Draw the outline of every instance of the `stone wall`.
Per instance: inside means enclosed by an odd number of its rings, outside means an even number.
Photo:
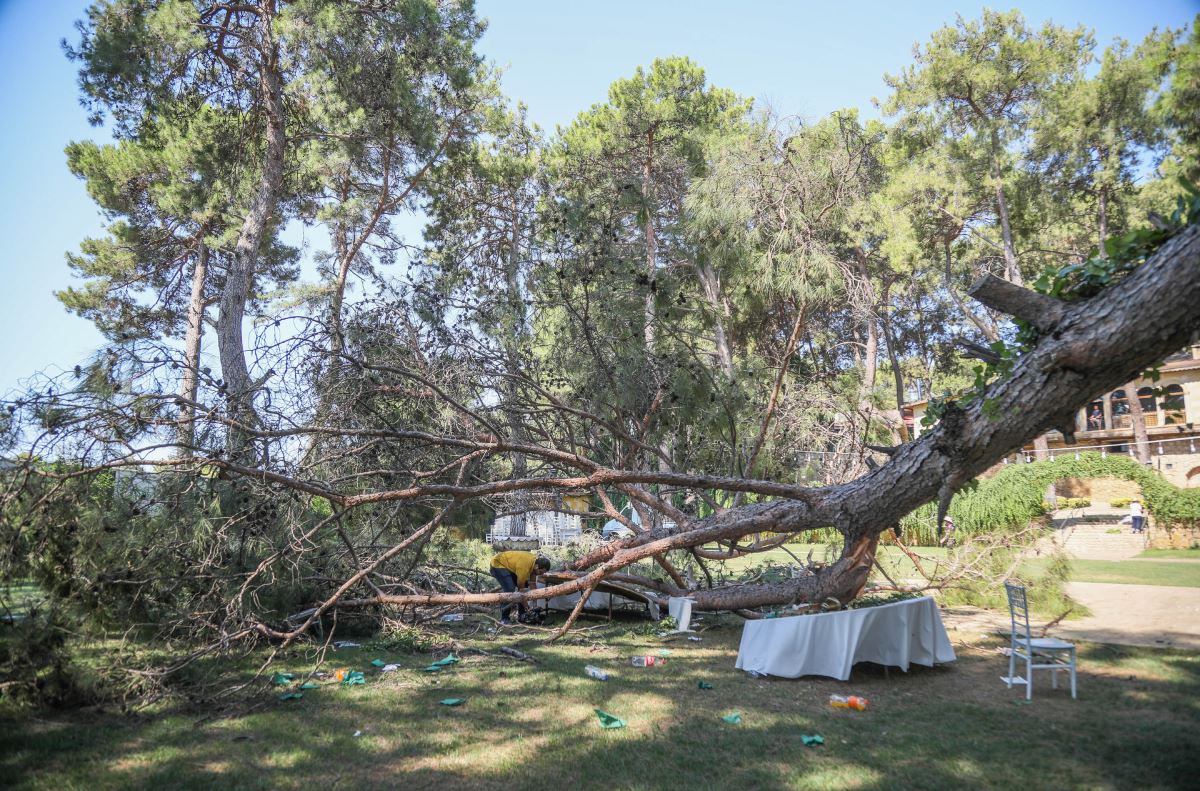
[[[1180,527],[1169,529],[1151,523],[1148,539],[1148,547],[1156,549],[1186,549],[1200,546],[1200,528],[1188,528]]]
[[[1135,499],[1140,498],[1140,488],[1135,482],[1116,478],[1102,478],[1088,479],[1068,478],[1059,481],[1056,485],[1056,493],[1058,497],[1087,498],[1091,500],[1093,504],[1109,503],[1113,500],[1122,498]]]

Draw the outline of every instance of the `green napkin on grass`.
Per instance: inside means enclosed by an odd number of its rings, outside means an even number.
[[[361,685],[365,685],[365,677],[363,671],[349,671],[341,683],[345,686]]]
[[[424,669],[425,672],[436,672],[448,666],[456,663],[461,660],[452,653],[445,658],[433,663],[425,668]]]
[[[702,690],[710,690],[714,688],[713,685],[705,681],[702,680],[698,682],[698,688]]]
[[[733,712],[721,718],[723,721],[729,724],[736,725],[742,723],[742,716],[740,712]]]
[[[272,683],[278,686],[286,685],[294,679],[295,675],[290,673],[275,672],[271,679]]]
[[[466,699],[460,698],[449,698],[443,699],[438,703],[445,706],[458,706],[466,702]]]
[[[315,682],[310,681],[306,682],[298,688],[302,690],[315,689],[319,688],[319,684]]]
[[[289,692],[283,694],[279,696],[279,700],[283,701],[292,700],[297,700],[303,698],[303,693],[297,692]]]
[[[607,729],[616,729],[626,727],[626,722],[620,718],[599,709],[594,710],[598,717],[602,728]]]
[[[802,735],[801,736],[802,741],[805,746],[809,746],[824,745],[824,740],[820,734],[814,735]]]
[[[378,667],[384,667],[387,663],[380,659],[374,659],[369,663],[373,666]]]

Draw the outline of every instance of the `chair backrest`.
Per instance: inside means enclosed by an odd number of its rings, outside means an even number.
[[[1026,591],[1024,586],[1007,581],[1004,582],[1010,610],[1011,624],[1012,641],[1029,642],[1031,638]]]

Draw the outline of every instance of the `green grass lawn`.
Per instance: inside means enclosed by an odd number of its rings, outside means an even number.
[[[1123,561],[1071,560],[1072,576],[1073,581],[1195,587],[1200,587],[1200,563],[1154,562],[1160,559],[1195,558],[1200,560],[1200,550],[1148,550],[1137,558]],[[879,548],[879,560],[892,578],[897,580],[917,578],[917,573],[910,559],[896,547],[885,545]],[[790,554],[780,548],[758,554],[726,561],[724,565],[729,572],[739,573],[755,565],[796,563]],[[914,549],[927,570],[933,570],[939,562],[945,562],[948,550],[942,548],[920,547]],[[833,559],[837,554],[825,555],[830,549],[824,545],[788,545],[788,549],[803,562],[811,549],[814,560]],[[1023,571],[1039,577],[1045,572],[1048,561],[1043,558],[1034,558],[1023,564]],[[872,579],[883,581],[876,570],[872,575]]]
[[[42,592],[34,583],[26,581],[18,581],[7,584],[0,584],[0,617],[9,616],[21,616],[42,596]]]
[[[730,572],[738,573],[752,566],[769,563],[774,564],[796,564],[796,557],[803,563],[811,550],[813,561],[832,561],[838,557],[841,548],[820,544],[789,544],[785,549],[779,548],[722,562]],[[893,578],[911,578],[916,576],[916,571],[910,559],[895,546],[883,545],[878,548],[878,560]],[[922,560],[922,565],[930,570],[947,556],[947,549],[938,547],[920,547],[913,550]]]
[[[1082,560],[1071,560],[1072,581],[1087,582],[1194,587],[1200,587],[1200,564],[1179,563],[1134,559],[1120,561]],[[1038,574],[1043,572],[1047,563],[1046,559],[1033,559],[1024,564],[1023,569]]]
[[[1144,551],[1137,556],[1138,559],[1158,559],[1162,558],[1175,559],[1183,559],[1200,561],[1200,548],[1190,548],[1188,549],[1148,549]]]
[[[936,669],[915,667],[908,674],[860,664],[850,681],[753,679],[733,668],[741,624],[732,618],[715,622],[698,643],[672,641],[665,667],[633,668],[628,657],[661,649],[665,642],[612,625],[590,625],[567,644],[544,645],[528,633],[456,642],[463,662],[437,674],[419,672],[434,657],[368,649],[338,652],[334,663],[366,670],[368,685],[347,688],[327,683],[296,701],[278,701],[279,689],[259,681],[249,704],[197,725],[201,712],[166,708],[129,717],[102,710],[70,713],[0,711],[0,772],[6,786],[21,789],[224,789],[307,788],[504,789],[524,786],[599,789],[809,789],[1082,788],[1179,788],[1193,785],[1200,762],[1195,747],[1200,715],[1200,655],[1183,652],[1081,644],[1079,700],[1050,689],[1048,676],[1038,674],[1033,705],[1018,705],[1022,692],[1005,688],[998,679],[1005,666],[994,639],[954,633],[959,661]],[[871,704],[863,713],[829,708],[830,693],[865,695]],[[494,651],[503,644],[517,646],[537,657],[538,664],[519,663]],[[622,730],[602,730],[593,711],[597,707],[628,721]],[[592,681],[582,673],[585,664],[599,665],[614,674],[609,682]],[[401,663],[402,671],[381,675],[368,665],[373,657]],[[297,653],[283,663],[286,670],[308,671],[311,660]],[[800,737],[822,734],[825,746],[805,747]],[[742,724],[726,725],[721,716],[740,711]],[[440,706],[439,699],[467,698],[461,707]]]

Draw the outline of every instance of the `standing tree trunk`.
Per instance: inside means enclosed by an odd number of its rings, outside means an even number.
[[[991,129],[992,167],[997,208],[1001,224],[1003,251],[1005,262],[1005,279],[1017,285],[1024,285],[1024,279],[1019,267],[1011,226],[1009,211],[1005,192],[1003,188],[1000,164],[1000,144],[998,132],[993,125]]]
[[[652,126],[646,133],[646,157],[643,164],[643,201],[645,214],[644,229],[646,248],[646,274],[648,281],[644,304],[644,335],[647,357],[652,354],[655,341],[655,296],[654,285],[657,273],[657,243],[653,219],[654,215],[653,167],[654,147],[654,129]]]
[[[185,337],[184,366],[179,395],[187,402],[180,406],[177,439],[179,446],[176,451],[178,457],[187,458],[191,456],[195,438],[195,410],[192,405],[198,397],[200,355],[202,342],[205,303],[204,298],[204,288],[207,278],[209,250],[204,241],[205,229],[201,229],[195,265],[193,271]]]
[[[273,16],[270,6],[264,6],[259,15],[259,84],[266,125],[266,145],[259,184],[240,231],[221,297],[217,325],[218,348],[231,418],[241,424],[252,425],[256,422],[253,401],[253,386],[246,363],[243,336],[244,315],[261,245],[277,208],[282,185],[285,144],[285,129],[282,79],[277,46],[272,28]],[[229,452],[235,458],[246,455],[246,439],[243,432],[232,426],[229,433]]]
[[[705,296],[713,312],[714,328],[714,345],[718,361],[727,379],[731,381],[734,379],[734,368],[733,357],[724,322],[729,316],[728,302],[724,298],[719,277],[708,261],[697,265],[696,269]]]
[[[1147,430],[1144,413],[1137,391],[1136,380],[1128,382],[1125,386],[1126,397],[1129,408],[1131,426],[1133,433],[1136,458],[1141,463],[1146,464],[1151,461]]]

